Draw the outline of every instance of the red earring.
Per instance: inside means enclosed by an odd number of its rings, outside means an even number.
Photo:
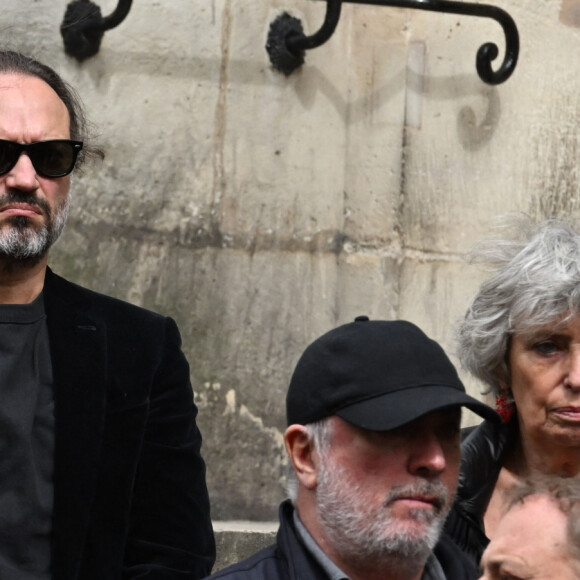
[[[507,393],[503,393],[496,396],[495,410],[501,417],[504,423],[508,423],[511,418],[515,412],[515,406],[513,401],[509,399]]]

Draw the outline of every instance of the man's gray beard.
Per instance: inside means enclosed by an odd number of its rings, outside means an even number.
[[[55,207],[53,216],[47,203],[35,203],[44,210],[46,222],[38,229],[26,216],[17,216],[8,219],[0,229],[0,256],[17,261],[35,262],[44,257],[50,248],[56,241],[62,233],[68,217],[70,205],[70,199],[68,195],[64,202]]]
[[[319,519],[326,535],[336,551],[347,561],[367,563],[374,561],[392,562],[400,568],[408,567],[409,571],[416,572],[423,567],[440,536],[445,519],[451,506],[451,500],[448,490],[442,482],[419,481],[413,484],[393,487],[378,508],[372,505],[359,485],[353,484],[348,474],[342,467],[328,465],[323,458],[317,490],[317,499]],[[409,513],[410,524],[415,527],[417,523],[424,523],[426,530],[420,534],[402,520],[391,515],[389,504],[397,497],[410,495],[423,494],[440,498],[440,509],[435,513],[422,509],[418,509]]]

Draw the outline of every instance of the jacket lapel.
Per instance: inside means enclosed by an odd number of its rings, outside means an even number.
[[[87,291],[62,279],[48,269],[44,289],[44,298],[49,332],[52,363],[55,407],[55,454],[54,477],[53,544],[53,577],[71,580],[77,576],[90,514],[90,510],[97,482],[106,398],[105,392],[106,378],[106,329],[102,321],[90,313],[91,303]]]

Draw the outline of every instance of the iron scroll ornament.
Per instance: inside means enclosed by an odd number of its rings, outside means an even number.
[[[494,71],[491,65],[492,61],[497,58],[499,51],[495,43],[486,43],[479,48],[476,57],[476,69],[481,79],[488,84],[495,85],[502,83],[510,77],[516,67],[519,51],[519,36],[516,24],[507,12],[495,6],[448,0],[345,0],[352,3],[416,9],[496,19],[504,31],[506,47],[504,59],[498,70]],[[322,27],[313,35],[305,37],[300,20],[284,12],[271,22],[266,47],[273,67],[288,76],[303,64],[305,51],[322,45],[332,36],[339,20],[343,0],[327,0],[327,10]]]
[[[117,7],[108,17],[102,17],[100,7],[90,0],[74,0],[68,4],[60,30],[64,43],[66,53],[81,61],[98,53],[104,32],[116,27],[125,19],[129,12],[132,4],[132,0],[119,0]]]

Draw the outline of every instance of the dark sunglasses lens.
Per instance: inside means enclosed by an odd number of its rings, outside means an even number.
[[[0,174],[7,173],[15,164],[19,156],[20,151],[17,145],[13,143],[8,141],[4,141],[0,140]]]
[[[74,144],[65,141],[61,142],[54,142],[36,143],[29,149],[28,153],[37,172],[42,175],[48,177],[56,177],[65,175],[73,169],[76,158],[76,150]]]

